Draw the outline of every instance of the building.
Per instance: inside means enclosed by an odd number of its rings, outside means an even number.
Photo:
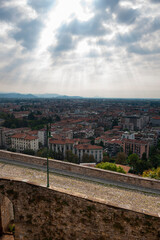
[[[27,149],[31,149],[35,151],[39,150],[38,149],[38,137],[29,135],[30,134],[24,133],[20,133],[13,135],[11,138],[11,147],[17,150],[18,151],[23,151]]]
[[[114,139],[106,141],[105,146],[105,152],[111,157],[115,156],[119,153],[117,152],[121,152],[122,146],[122,141],[118,139]]]
[[[65,157],[67,149],[68,150],[73,151],[73,148],[76,143],[75,140],[71,139],[60,139],[62,140],[49,139],[49,142],[50,148],[52,151],[57,153],[60,152],[64,155],[62,156]]]
[[[82,160],[84,154],[93,155],[96,162],[101,162],[103,158],[103,148],[101,146],[86,144],[79,144],[74,146],[74,150],[73,153],[77,155],[80,161]]]
[[[131,133],[127,131],[122,134],[122,139],[133,139],[131,140],[135,139],[135,133]]]
[[[44,146],[47,144],[47,134],[45,129],[40,129],[42,130],[38,130],[38,139],[39,143],[43,144],[41,145]]]
[[[151,119],[151,123],[153,127],[159,127],[160,125],[160,116],[155,116],[157,117],[152,117]]]
[[[103,158],[103,148],[99,146],[89,144],[87,139],[85,144],[84,142],[83,144],[83,139],[63,139],[59,140],[51,139],[49,141],[50,149],[55,152],[57,153],[60,152],[62,153],[64,158],[65,158],[66,154],[66,150],[67,152],[68,150],[72,151],[72,153],[77,155],[80,161],[82,160],[83,154],[93,155],[96,161],[96,162],[100,162]]]
[[[123,150],[128,156],[131,153],[136,153],[141,159],[143,154],[143,153],[147,153],[146,154],[147,159],[149,155],[149,143],[147,141],[135,140],[128,139],[124,139],[123,142]]]

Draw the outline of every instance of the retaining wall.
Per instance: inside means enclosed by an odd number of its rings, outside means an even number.
[[[51,160],[50,158],[49,163],[49,167],[52,168],[66,171],[83,175],[93,177],[115,181],[120,181],[118,182],[126,183],[138,186],[160,190],[160,181],[152,179],[139,177],[137,176],[133,176],[105,170],[94,168],[79,165],[60,161],[58,160]],[[14,160],[18,161],[37,165],[42,166],[46,166],[48,161],[44,158],[36,157],[23,154],[0,150],[0,158],[3,159]]]
[[[0,193],[10,199],[13,205],[15,220],[14,218],[15,226],[15,240],[29,240],[27,239],[36,240],[81,240],[79,239],[88,240],[135,240],[139,239],[148,240],[160,240],[160,218],[155,215],[146,214],[120,208],[117,206],[112,206],[97,200],[84,198],[82,195],[69,194],[65,191],[50,189],[36,185],[32,183],[9,179],[1,178],[0,181]]]

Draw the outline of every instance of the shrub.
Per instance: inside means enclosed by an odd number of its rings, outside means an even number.
[[[122,173],[126,173],[123,168],[119,166],[117,168],[116,164],[107,162],[103,162],[98,164],[97,163],[96,167],[99,168],[106,170],[108,170]]]
[[[160,167],[156,169],[153,169],[155,168],[148,170],[144,171],[142,175],[142,177],[146,177],[153,178],[159,180],[160,180]]]

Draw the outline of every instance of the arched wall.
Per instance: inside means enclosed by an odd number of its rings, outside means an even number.
[[[150,240],[158,240],[160,236],[160,218],[157,216],[152,216],[120,208],[117,206],[111,206],[104,203],[95,201],[92,199],[87,199],[79,195],[79,196],[72,195],[61,191],[50,189],[30,183],[1,178],[0,181],[0,192],[10,199],[13,204],[15,213],[15,240],[26,240],[30,239],[39,240],[48,240],[55,239],[74,240],[78,239],[95,240],[117,240],[121,239],[126,240],[135,240],[139,239]]]

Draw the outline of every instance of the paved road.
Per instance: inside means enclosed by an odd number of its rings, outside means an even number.
[[[148,193],[159,194],[160,196],[160,190],[152,189],[138,186],[129,184],[116,181],[109,180],[98,178],[91,177],[80,174],[74,173],[72,173],[68,171],[61,170],[50,168],[50,172],[53,173],[65,176],[82,179],[88,181],[94,182],[107,185],[111,185],[123,188],[135,190]],[[8,164],[10,164],[18,166],[30,168],[39,170],[44,171],[46,171],[46,166],[40,166],[32,164],[21,162],[13,160],[0,159],[0,162]]]

